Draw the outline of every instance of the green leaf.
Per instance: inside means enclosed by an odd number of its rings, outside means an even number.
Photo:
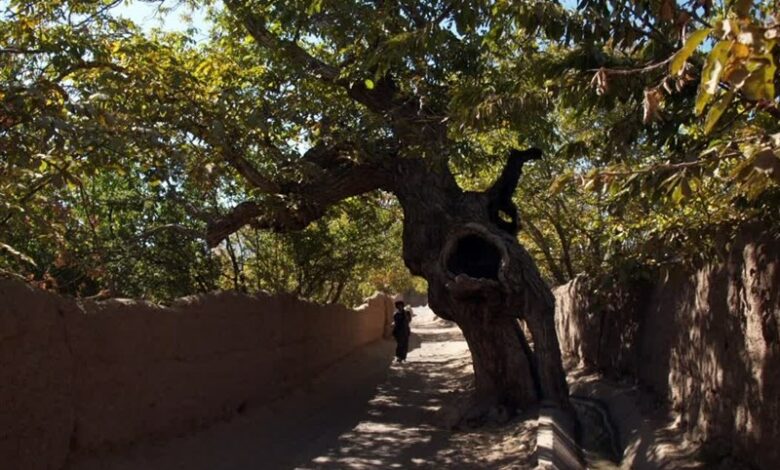
[[[311,15],[320,13],[322,9],[323,4],[323,0],[315,0],[310,3],[310,4],[307,9],[307,15],[311,16]]]
[[[705,29],[694,31],[688,38],[685,44],[676,54],[670,65],[670,73],[674,75],[682,72],[684,65],[688,59],[698,47],[706,38],[712,30],[712,28],[705,28]]]
[[[775,97],[774,76],[776,68],[771,56],[768,54],[770,62],[767,64],[762,64],[747,76],[741,89],[747,99],[755,101],[763,100],[772,101]]]
[[[679,204],[682,200],[684,197],[684,193],[682,188],[682,184],[676,186],[672,194],[672,198],[673,202]]]
[[[375,84],[374,83],[371,79],[367,79],[364,81],[365,87],[369,90],[375,89],[374,88]]]
[[[735,96],[733,91],[729,91],[720,97],[713,105],[707,115],[704,126],[704,130],[705,134],[709,134],[716,124]]]

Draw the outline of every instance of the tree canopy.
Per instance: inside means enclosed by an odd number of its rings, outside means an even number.
[[[148,31],[117,15],[118,0],[5,0],[0,3],[0,271],[53,289],[81,296],[141,296],[157,300],[220,288],[293,292],[310,300],[355,302],[374,289],[420,289],[400,261],[401,208],[370,168],[415,157],[434,169],[448,167],[465,189],[485,189],[499,172],[509,148],[536,146],[546,156],[527,168],[515,197],[521,220],[521,237],[550,283],[563,283],[581,272],[610,268],[627,261],[654,264],[716,256],[739,224],[762,219],[776,230],[780,197],[779,10],[777,2],[581,0],[578,4],[530,1],[194,1],[178,2],[207,13],[211,31],[200,41],[195,32]],[[167,8],[179,5],[170,0],[151,2]]]

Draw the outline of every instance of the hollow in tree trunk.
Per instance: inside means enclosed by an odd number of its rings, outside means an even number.
[[[468,344],[473,361],[477,408],[486,411],[496,406],[512,411],[528,407],[543,401],[568,409],[568,392],[554,325],[554,299],[530,255],[517,241],[516,232],[518,223],[511,199],[524,162],[539,155],[537,150],[513,153],[501,177],[487,192],[465,192],[456,183],[447,169],[432,170],[412,162],[394,186],[404,210],[404,260],[412,273],[423,277],[428,281],[430,306],[437,315],[454,322],[460,327]],[[533,338],[526,338],[518,323],[522,320],[526,322]]]

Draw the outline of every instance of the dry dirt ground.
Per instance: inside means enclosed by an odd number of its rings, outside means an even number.
[[[405,364],[391,363],[394,344],[384,341],[367,347],[333,366],[309,384],[266,406],[247,409],[242,416],[191,435],[167,440],[162,443],[147,442],[108,454],[88,456],[70,464],[70,468],[82,470],[177,469],[197,470],[302,469],[386,469],[390,468],[527,469],[535,466],[536,419],[517,419],[504,427],[454,432],[450,428],[467,398],[471,375],[470,358],[466,344],[457,328],[439,320],[425,307],[415,310],[410,354]]]

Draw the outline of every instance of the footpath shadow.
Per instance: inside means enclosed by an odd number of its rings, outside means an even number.
[[[453,432],[451,424],[451,408],[457,408],[469,395],[468,390],[472,377],[468,349],[458,329],[429,323],[416,324],[411,338],[408,362],[392,365],[386,382],[378,387],[358,424],[340,437],[318,456],[307,461],[301,459],[295,469],[340,470],[444,468],[477,469],[508,468],[513,464],[518,468],[532,468],[535,421],[516,423],[516,432],[491,433],[489,428],[474,432]]]
[[[193,435],[184,436],[161,443],[148,443],[137,445],[121,455],[94,456],[73,464],[70,468],[82,470],[207,470],[288,469],[297,468],[298,463],[309,461],[337,442],[339,437],[355,427],[364,416],[369,403],[378,392],[377,387],[385,382],[393,357],[394,341],[380,340],[353,353],[332,366],[308,383],[291,391],[284,397],[259,407],[250,407],[240,415],[228,422],[219,423]]]
[[[409,347],[408,351],[411,352],[420,348],[422,344],[422,338],[419,334],[412,332],[409,339]]]

